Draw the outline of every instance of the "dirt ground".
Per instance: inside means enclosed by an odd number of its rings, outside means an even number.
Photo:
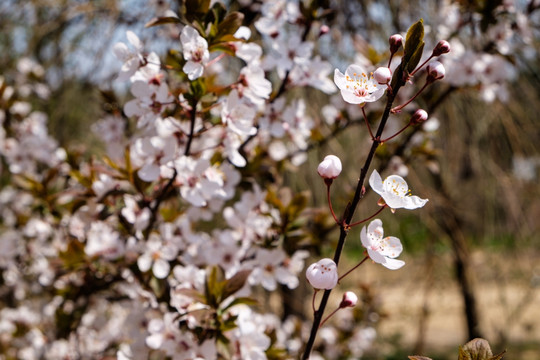
[[[433,266],[430,271],[425,258],[405,258],[406,266],[398,271],[390,271],[375,264],[369,264],[356,274],[354,281],[369,283],[381,299],[383,312],[388,316],[378,327],[379,340],[394,342],[399,341],[399,347],[405,351],[414,349],[420,338],[423,340],[422,355],[431,356],[435,359],[442,359],[441,354],[454,354],[448,358],[457,359],[457,346],[467,341],[466,325],[459,287],[455,280],[451,254],[433,258]],[[506,359],[540,360],[540,266],[538,251],[531,251],[501,255],[500,251],[493,253],[477,251],[472,254],[473,268],[475,272],[476,293],[483,337],[489,341],[495,354],[507,348]],[[423,308],[426,310],[423,335],[419,334]]]

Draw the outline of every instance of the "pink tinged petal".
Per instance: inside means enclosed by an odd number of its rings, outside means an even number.
[[[159,279],[163,279],[167,277],[169,275],[170,271],[170,264],[165,260],[161,259],[157,259],[154,263],[152,270],[155,277]]]
[[[384,233],[384,231],[382,225],[382,221],[379,219],[374,219],[368,226],[368,233],[373,234],[377,234],[377,236],[376,237],[380,239],[383,237]]]
[[[395,258],[400,255],[403,250],[403,247],[399,239],[395,237],[391,236],[385,238],[381,240],[381,245],[380,254],[386,257],[393,258]]]
[[[139,268],[142,272],[146,272],[147,271],[151,268],[152,264],[152,259],[150,254],[146,253],[144,254],[142,254],[137,260],[137,264]]]
[[[138,116],[142,114],[142,112],[137,100],[138,99],[134,99],[129,101],[124,105],[124,113],[125,113],[127,117]]]
[[[152,90],[148,83],[143,81],[136,81],[132,84],[131,88],[131,92],[135,97],[139,98],[150,97],[152,94]]]
[[[204,67],[202,64],[196,62],[190,61],[189,61],[184,65],[183,70],[188,76],[189,80],[194,80],[202,76],[203,75]]]
[[[384,192],[382,179],[378,172],[374,170],[371,175],[369,181],[369,183],[371,187],[374,191],[380,195]]]

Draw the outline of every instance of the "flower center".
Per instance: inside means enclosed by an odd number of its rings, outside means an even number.
[[[353,72],[353,76],[346,75],[346,79],[347,83],[346,88],[354,93],[357,97],[367,97],[370,93],[374,91],[374,87],[371,82],[371,78],[365,73],[358,74]]]

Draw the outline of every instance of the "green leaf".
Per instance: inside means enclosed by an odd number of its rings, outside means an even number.
[[[197,19],[203,19],[208,12],[210,5],[210,0],[185,0],[185,16],[187,20],[191,22]]]
[[[225,18],[218,26],[218,33],[220,38],[226,35],[231,35],[235,33],[242,24],[244,18],[244,14],[239,12],[230,12]]]
[[[206,87],[203,78],[198,78],[190,83],[190,87],[193,98],[199,100],[206,92]]]
[[[225,282],[221,299],[223,300],[232,295],[242,288],[251,272],[251,270],[242,270],[235,274],[235,275]]]
[[[182,23],[181,19],[177,17],[157,17],[159,18],[154,18],[145,24],[146,29],[147,28],[161,25],[168,24]]]
[[[420,61],[422,57],[424,46],[424,42],[422,41],[421,45],[418,47],[410,59],[407,65],[407,69],[408,73],[411,73],[416,67]]]
[[[424,31],[423,20],[421,19],[410,27],[407,33],[404,48],[404,56],[402,62],[404,65],[405,69],[409,69],[409,63],[413,57],[421,57],[423,48],[424,42],[423,43]],[[421,54],[416,54],[419,50]],[[418,48],[422,48],[420,51]]]

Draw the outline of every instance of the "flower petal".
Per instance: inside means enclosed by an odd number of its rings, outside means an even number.
[[[346,78],[344,74],[342,73],[337,69],[335,69],[334,74],[334,81],[336,85],[337,85],[339,89],[345,89],[346,87]]]
[[[370,185],[373,190],[380,195],[384,192],[383,183],[382,179],[377,170],[373,170],[373,171],[370,177],[369,182]]]
[[[400,255],[403,250],[403,247],[400,240],[396,237],[391,236],[384,238],[381,242],[381,248],[380,252],[383,256],[391,258],[395,258]]]
[[[406,209],[414,209],[423,207],[428,201],[428,199],[422,199],[417,196],[408,196],[406,197],[405,198],[405,203],[403,207]]]
[[[405,264],[405,262],[401,260],[393,259],[389,258],[385,258],[386,261],[383,263],[381,263],[382,265],[391,270],[396,270],[404,266]]]

